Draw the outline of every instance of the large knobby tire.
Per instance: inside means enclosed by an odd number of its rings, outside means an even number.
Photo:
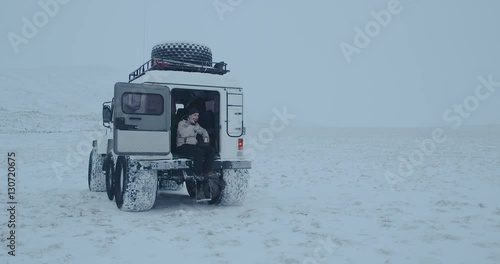
[[[114,180],[115,167],[114,160],[112,154],[108,154],[105,161],[105,174],[106,188],[107,196],[111,202],[114,198],[115,187],[114,183],[115,179]]]
[[[246,197],[250,175],[248,169],[223,169],[221,177],[213,180],[212,193],[213,199],[209,202],[210,204],[225,205],[241,205],[244,201]]]
[[[102,192],[106,191],[105,175],[103,169],[103,165],[104,157],[97,152],[97,148],[94,147],[91,152],[89,157],[88,174],[88,186],[90,191],[95,192]]]
[[[163,44],[159,44],[153,47],[151,55],[152,59],[165,59],[178,61],[204,66],[212,66],[212,54],[211,49],[203,45],[196,44],[190,43],[165,43]]]
[[[124,211],[137,212],[150,210],[153,206],[156,199],[158,188],[158,179],[157,172],[152,170],[137,170],[137,166],[136,162],[125,156],[119,156],[116,163],[115,176],[115,200],[118,208]]]

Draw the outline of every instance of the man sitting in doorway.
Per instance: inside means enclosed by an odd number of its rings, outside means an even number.
[[[209,198],[210,194],[206,195],[203,188],[208,179],[209,174],[212,170],[214,161],[215,153],[212,147],[208,144],[210,140],[208,132],[202,127],[198,123],[199,114],[198,110],[194,108],[190,108],[187,113],[187,119],[179,121],[177,132],[177,150],[180,154],[191,157],[194,163],[194,171],[196,178],[203,179],[203,183],[198,185],[199,187],[197,191],[197,199]],[[199,134],[202,138],[197,137]]]

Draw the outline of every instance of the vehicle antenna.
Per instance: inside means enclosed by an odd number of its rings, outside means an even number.
[[[147,0],[144,0],[143,3],[144,3],[143,8],[143,60],[141,61],[145,61],[145,56],[146,34],[146,23],[147,15],[146,17],[147,9]]]

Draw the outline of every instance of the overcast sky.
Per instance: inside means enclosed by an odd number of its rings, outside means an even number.
[[[230,76],[240,80],[245,89],[246,116],[264,122],[272,117],[274,108],[287,108],[289,113],[298,115],[296,122],[337,126],[451,126],[458,117],[467,125],[500,124],[500,87],[487,98],[488,89],[481,89],[481,100],[474,95],[481,76],[500,82],[500,0],[444,0],[438,1],[412,0],[358,0],[276,1],[254,0],[177,0],[125,0],[65,0],[47,21],[43,21],[43,9],[37,1],[14,1],[3,0],[0,15],[0,68],[72,67],[86,65],[107,66],[130,72],[149,59],[151,46],[162,42],[187,41],[205,44],[211,47],[215,61],[226,60],[231,70]],[[461,118],[458,113],[448,112],[448,121],[442,118],[446,110],[465,100],[470,105]],[[30,21],[38,19],[38,32],[29,36],[23,35],[24,16]],[[372,11],[379,14],[384,21],[376,23]],[[342,51],[341,46],[350,48],[351,54]],[[16,38],[17,44],[13,44],[14,34],[25,39]],[[383,15],[390,12],[390,21]],[[357,34],[360,40],[357,46],[355,40]],[[363,32],[357,33],[356,26]]]

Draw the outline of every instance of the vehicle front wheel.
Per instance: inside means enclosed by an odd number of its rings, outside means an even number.
[[[153,206],[155,202],[158,188],[158,179],[157,172],[152,170],[138,170],[136,162],[125,156],[119,156],[116,163],[115,178],[115,192],[114,194],[117,207],[124,211],[137,212],[150,210]]]
[[[106,191],[105,175],[103,169],[103,163],[104,157],[97,152],[97,148],[95,146],[91,152],[89,157],[88,174],[88,186],[90,191],[95,192],[102,192]]]

